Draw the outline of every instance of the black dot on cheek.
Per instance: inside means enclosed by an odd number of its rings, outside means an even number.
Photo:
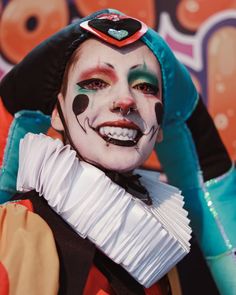
[[[80,115],[82,113],[87,109],[89,102],[89,97],[87,95],[83,94],[78,94],[80,95],[77,95],[74,99],[72,106],[73,111],[75,115],[76,116]]]
[[[155,104],[155,109],[156,117],[158,125],[161,125],[163,118],[163,107],[162,103],[158,102]]]

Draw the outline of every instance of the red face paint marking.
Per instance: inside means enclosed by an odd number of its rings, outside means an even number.
[[[99,124],[99,128],[105,126],[111,126],[125,128],[127,128],[139,130],[141,129],[134,123],[130,121],[124,120],[118,120],[116,121],[111,121],[105,122],[100,125]]]
[[[113,83],[117,81],[118,79],[116,74],[114,70],[111,65],[107,66],[99,66],[99,65],[97,66],[84,71],[80,76],[80,80],[85,80],[93,78],[95,76],[104,75],[111,79]]]

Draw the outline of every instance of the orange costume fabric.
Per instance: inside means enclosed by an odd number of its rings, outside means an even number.
[[[44,220],[24,206],[16,203],[10,203],[0,207],[0,223],[1,227],[0,246],[0,260],[1,264],[0,275],[1,281],[0,285],[3,290],[0,289],[0,294],[4,295],[19,294],[56,294],[58,287],[59,262],[53,235],[50,229]]]
[[[30,200],[21,200],[23,201],[10,202],[4,205],[0,206],[0,295],[31,294],[37,295],[45,294],[49,295],[58,294],[60,288],[59,283],[60,280],[59,275],[59,259],[56,245],[52,231],[46,222],[37,214],[32,212],[33,208],[32,204]],[[84,288],[83,295],[112,295],[116,294],[111,287],[108,280],[96,266],[92,265]],[[149,288],[144,290],[144,295],[164,295],[171,294],[165,277],[158,283]]]

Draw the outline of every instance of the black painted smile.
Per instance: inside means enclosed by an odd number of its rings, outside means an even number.
[[[117,145],[119,146],[132,147],[136,145],[143,134],[138,126],[132,122],[125,120],[117,120],[119,121],[107,122],[106,122],[100,125],[96,128],[94,129],[100,137],[106,141],[107,143]]]
[[[88,116],[84,119],[84,124],[83,126],[78,118],[78,116],[86,110],[89,104],[89,97],[84,94],[78,94],[74,99],[72,107],[77,121],[82,130],[87,134],[87,130],[86,125],[98,134],[103,140],[109,144],[119,145],[117,146],[132,147],[137,146],[140,139],[143,136],[151,135],[149,141],[151,141],[153,137],[156,133],[158,131],[158,127],[153,126],[147,133],[143,133],[140,128],[133,122],[126,119],[121,119],[114,121],[105,122],[94,128],[90,125]],[[158,125],[159,125],[162,118],[162,114],[163,110],[162,104],[156,102],[155,109]]]
[[[107,142],[112,144],[120,146],[131,147],[136,146],[139,139],[135,140],[127,140],[127,141],[115,139],[108,136],[102,136],[98,133],[100,136],[101,137]]]

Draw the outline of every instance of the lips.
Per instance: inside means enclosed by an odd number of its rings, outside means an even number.
[[[142,135],[142,133],[140,129],[137,125],[130,121],[124,120],[119,120],[117,121],[105,122],[100,125],[96,128],[96,132],[106,141],[113,144],[121,146],[135,146]]]

